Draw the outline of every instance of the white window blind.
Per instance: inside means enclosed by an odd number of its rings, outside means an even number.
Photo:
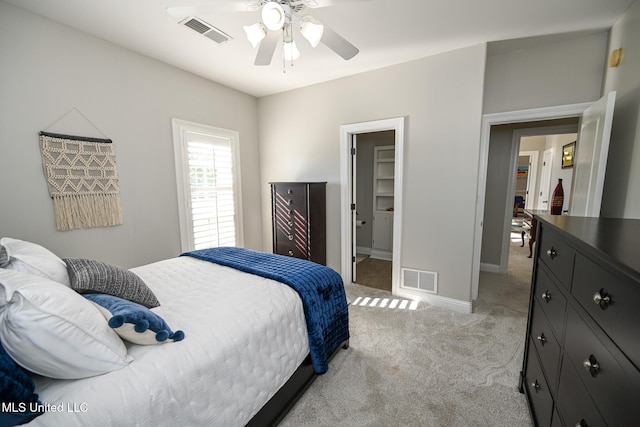
[[[194,244],[195,249],[224,246],[236,246],[235,229],[235,212],[233,192],[233,169],[231,148],[228,140],[202,142],[203,136],[195,136],[196,141],[188,141],[188,153],[191,201],[191,209]]]
[[[239,201],[239,162],[237,158],[237,133],[214,128],[199,128],[193,124],[174,120],[174,139],[180,139],[176,142],[176,161],[179,199],[180,207],[181,230],[183,250],[202,249],[211,247],[230,246],[242,246],[242,238]]]

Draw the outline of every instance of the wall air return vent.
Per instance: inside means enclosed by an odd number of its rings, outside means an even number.
[[[180,23],[191,29],[220,44],[227,42],[231,37],[222,31],[214,27],[198,18],[194,17],[190,17],[180,22]]]
[[[402,268],[401,287],[408,289],[437,294],[437,273],[434,272],[415,270]]]

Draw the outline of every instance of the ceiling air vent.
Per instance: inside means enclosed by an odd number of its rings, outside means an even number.
[[[190,17],[180,22],[180,23],[203,35],[217,43],[221,44],[227,42],[231,37],[222,31],[210,25],[198,18],[194,17]]]

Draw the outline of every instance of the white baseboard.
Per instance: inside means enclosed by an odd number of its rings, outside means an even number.
[[[417,299],[435,306],[447,309],[456,312],[467,314],[471,314],[473,311],[473,307],[472,302],[469,302],[455,299],[432,294],[423,293],[418,291],[412,291],[404,288],[400,288],[397,293],[397,296],[405,298]]]
[[[393,256],[391,251],[376,249],[371,249],[371,252],[370,257],[376,259],[391,261]]]
[[[356,249],[356,253],[359,254],[370,256],[372,251],[373,250],[369,247],[365,247],[357,246]]]
[[[480,263],[480,271],[482,271],[494,273],[500,273],[500,266],[495,264]]]

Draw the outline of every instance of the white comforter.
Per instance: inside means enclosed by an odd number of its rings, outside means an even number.
[[[79,380],[55,380],[36,377],[36,390],[42,402],[50,405],[50,411],[32,421],[29,426],[239,426],[245,425],[287,380],[309,352],[307,332],[302,305],[297,293],[287,286],[274,281],[188,257],[179,257],[132,269],[155,293],[162,305],[152,310],[163,317],[173,330],[182,329],[186,335],[184,341],[151,346],[129,345],[129,353],[135,358],[126,368],[103,375]]]

